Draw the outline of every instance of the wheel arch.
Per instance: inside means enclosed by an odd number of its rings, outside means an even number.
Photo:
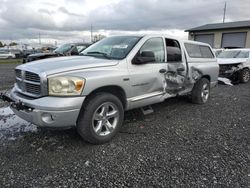
[[[242,71],[243,70],[245,69],[250,70],[250,67],[243,67]]]
[[[211,81],[211,77],[208,75],[204,75],[199,79],[205,78],[209,80],[209,83]]]
[[[92,91],[87,95],[86,99],[83,104],[83,107],[95,94],[103,92],[109,93],[114,95],[121,101],[124,108],[125,110],[127,107],[127,105],[126,94],[123,88],[119,86],[115,85],[110,85],[106,86],[103,86]]]

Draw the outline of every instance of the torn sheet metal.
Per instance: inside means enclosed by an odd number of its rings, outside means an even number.
[[[223,64],[221,65],[220,66],[220,75],[224,77],[225,75],[225,77],[229,77],[233,75],[235,73],[243,69],[244,68],[242,64],[234,64],[230,65],[232,64],[226,65],[228,64]]]
[[[191,77],[193,80],[195,82],[201,78],[203,74],[202,73],[201,71],[193,67],[191,67]]]
[[[218,77],[218,81],[222,82],[227,85],[233,86],[233,84],[232,84],[230,79],[221,77]]]
[[[167,73],[165,78],[166,78],[167,81],[172,83],[180,85],[184,83],[185,79],[185,77],[181,75],[179,75],[176,73]]]

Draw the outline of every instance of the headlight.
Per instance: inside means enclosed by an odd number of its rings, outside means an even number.
[[[73,95],[75,96],[80,95],[83,89],[85,82],[85,80],[81,78],[68,76],[61,76],[59,77],[53,77],[48,79],[49,93],[49,95],[58,96],[69,96]]]

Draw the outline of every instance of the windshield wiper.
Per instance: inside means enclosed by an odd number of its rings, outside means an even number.
[[[88,52],[84,55],[88,54],[87,55],[95,54],[99,54],[108,59],[112,59],[110,58],[112,57],[108,56],[109,55],[103,52],[95,51],[90,51],[92,52]]]

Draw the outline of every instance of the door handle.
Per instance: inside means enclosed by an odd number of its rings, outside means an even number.
[[[165,69],[160,69],[159,72],[163,74],[167,72],[167,70]]]

